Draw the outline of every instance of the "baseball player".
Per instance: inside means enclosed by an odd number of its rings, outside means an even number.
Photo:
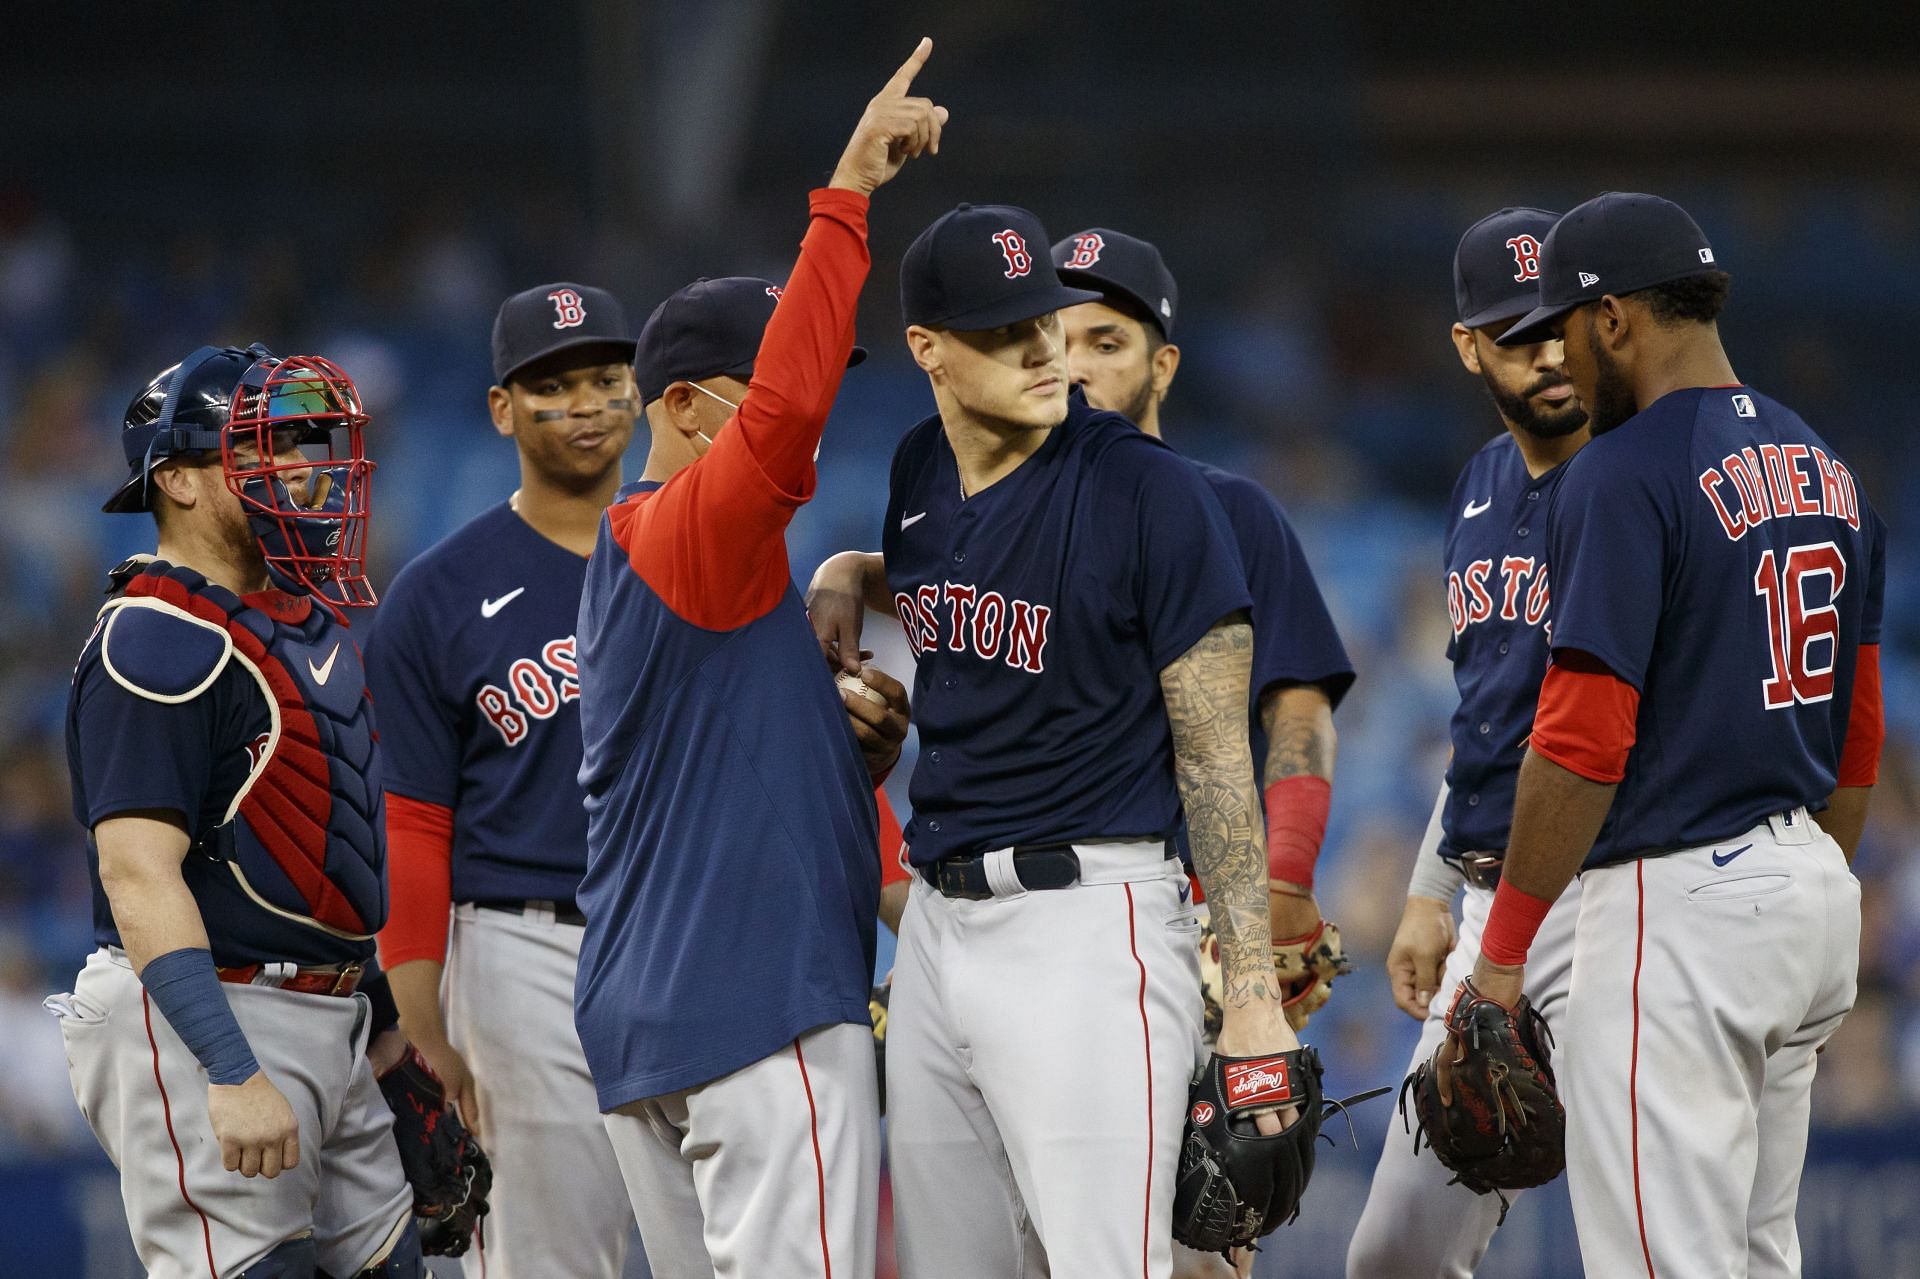
[[[586,860],[586,820],[576,781],[581,756],[575,628],[588,557],[634,427],[633,339],[617,299],[599,288],[559,282],[520,292],[501,304],[492,336],[495,382],[487,396],[494,427],[518,447],[521,478],[517,491],[411,562],[388,589],[366,657],[382,731],[393,909],[379,942],[405,1031],[481,1131],[495,1168],[494,1211],[465,1266],[472,1276],[620,1276],[633,1221],[573,1021],[573,992],[584,921],[575,899]]]
[[[1246,580],[1225,514],[1198,471],[1123,418],[1069,395],[1059,310],[1100,297],[1058,282],[1039,220],[1017,207],[961,205],[921,233],[902,261],[901,294],[910,351],[929,376],[939,412],[908,431],[895,455],[881,556],[836,556],[817,586],[898,612],[916,657],[915,711],[922,738],[907,839],[915,872],[896,964],[888,1033],[890,1149],[900,1266],[915,1277],[1010,1275],[1042,1269],[1056,1277],[1170,1274],[1172,1190],[1189,1084],[1201,1054],[1197,921],[1173,841],[1184,807],[1195,865],[1217,920],[1226,979],[1223,1054],[1274,1053],[1296,1046],[1273,979],[1259,805],[1246,729],[1253,641]],[[1261,1131],[1279,1132],[1284,1116],[1266,1114]]]
[[[1501,348],[1497,336],[1535,305],[1542,242],[1559,214],[1532,208],[1505,208],[1477,222],[1464,233],[1453,260],[1457,319],[1450,332],[1462,365],[1481,379],[1506,430],[1476,453],[1455,484],[1448,511],[1444,561],[1451,634],[1448,647],[1460,700],[1450,722],[1452,757],[1428,831],[1416,856],[1403,917],[1389,951],[1388,966],[1397,1005],[1424,1024],[1413,1065],[1431,1059],[1443,1033],[1445,1008],[1434,999],[1470,973],[1501,870],[1518,774],[1548,656],[1549,610],[1545,514],[1570,458],[1587,442],[1586,409],[1572,391],[1557,339]],[[1387,1139],[1346,1261],[1349,1279],[1464,1279],[1475,1271],[1505,1210],[1501,1201],[1452,1182],[1452,1174],[1430,1154],[1419,1156],[1392,1114]],[[1573,926],[1579,909],[1577,887],[1556,903],[1535,943],[1525,992],[1552,1028],[1560,1030],[1571,970]],[[1466,886],[1457,942],[1451,903]]]
[[[1264,793],[1269,868],[1268,901],[1275,946],[1308,949],[1325,934],[1311,885],[1329,810],[1336,741],[1332,712],[1353,681],[1353,671],[1290,521],[1276,500],[1253,480],[1196,461],[1226,513],[1247,575],[1255,633],[1249,732],[1255,772]],[[1108,228],[1093,226],[1055,242],[1051,256],[1063,284],[1097,290],[1101,298],[1065,308],[1060,314],[1069,382],[1083,390],[1090,407],[1119,412],[1155,438],[1162,438],[1158,413],[1179,366],[1180,352],[1172,333],[1179,302],[1177,286],[1156,245]],[[1175,1275],[1195,1279],[1232,1272],[1223,1258],[1175,1243]],[[1298,1029],[1325,998],[1326,984],[1316,979],[1288,998],[1290,1018]]]
[[[1309,951],[1327,930],[1311,891],[1327,821],[1337,741],[1332,716],[1355,676],[1296,534],[1279,502],[1253,480],[1195,462],[1227,515],[1254,602],[1251,616],[1256,634],[1249,733],[1256,774],[1262,787],[1269,867],[1268,898],[1275,946]],[[1069,382],[1083,389],[1090,407],[1119,412],[1154,438],[1161,438],[1159,411],[1179,365],[1180,349],[1171,343],[1178,298],[1176,283],[1154,244],[1098,226],[1067,236],[1052,247],[1052,258],[1063,284],[1099,291],[1100,299],[1065,308],[1060,314]],[[1288,1000],[1290,1017],[1297,1030],[1326,999],[1326,981],[1316,979]]]
[[[358,988],[387,909],[378,753],[359,653],[335,609],[374,601],[362,570],[369,472],[360,437],[366,420],[350,380],[321,357],[277,357],[259,348],[201,348],[156,378],[128,408],[121,436],[131,473],[104,510],[154,513],[159,554],[122,564],[75,670],[67,724],[74,807],[90,834],[97,948],[67,995],[56,996],[77,1101],[120,1174],[129,1225],[141,1262],[157,1277],[419,1276],[422,1258],[390,1115],[367,1055],[377,1016]],[[390,1032],[373,1049],[389,1067],[405,1046]]]
[[[1712,246],[1684,210],[1652,195],[1608,193],[1575,208],[1556,223],[1541,247],[1539,305],[1499,340],[1508,347],[1561,338],[1567,374],[1589,413],[1593,440],[1568,465],[1551,504],[1546,535],[1554,579],[1552,651],[1518,785],[1507,853],[1469,989],[1512,1009],[1529,977],[1529,945],[1574,872],[1583,878],[1565,1023],[1570,1048],[1558,1075],[1566,1097],[1568,1178],[1585,1269],[1591,1276],[1792,1276],[1801,1273],[1795,1217],[1817,1053],[1853,1003],[1860,933],[1859,886],[1848,869],[1876,776],[1883,728],[1877,657],[1884,585],[1884,530],[1847,465],[1792,411],[1739,381],[1715,327],[1728,287]]]
[[[812,193],[810,225],[786,288],[744,279],[700,281],[663,302],[642,330],[636,369],[654,443],[642,480],[623,489],[601,526],[583,591],[578,634],[589,858],[579,897],[587,920],[576,993],[576,1022],[651,1265],[658,1276],[867,1275],[875,1266],[879,1134],[870,992],[879,886],[873,784],[897,755],[906,730],[904,689],[869,671],[887,706],[836,694],[790,579],[785,525],[814,490],[814,455],[852,345],[855,306],[865,277],[867,199],[912,157],[937,148],[946,112],[908,90],[932,50],[926,39],[868,106],[827,187]]]

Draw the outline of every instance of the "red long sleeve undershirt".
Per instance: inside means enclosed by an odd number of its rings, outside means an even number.
[[[451,903],[451,859],[453,835],[453,810],[388,792],[386,798],[387,865],[390,905],[387,923],[377,936],[382,967],[389,971],[398,964],[420,959],[445,962]]]
[[[784,535],[794,511],[811,497],[815,482],[814,458],[852,346],[856,305],[870,265],[866,239],[866,197],[830,187],[810,194],[811,219],[800,253],[758,350],[753,377],[740,408],[706,453],[655,491],[637,495],[609,510],[610,532],[640,577],[681,618],[708,630],[735,630],[769,613],[791,585]]]

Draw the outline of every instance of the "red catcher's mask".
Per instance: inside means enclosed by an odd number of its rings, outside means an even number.
[[[227,424],[220,437],[226,486],[238,496],[263,553],[270,578],[285,591],[314,594],[335,609],[372,605],[378,601],[364,569],[372,462],[365,457],[363,432],[368,420],[353,382],[337,365],[319,356],[266,357],[254,362],[234,390]]]

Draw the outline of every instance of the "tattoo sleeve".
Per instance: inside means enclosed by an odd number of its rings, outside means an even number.
[[[1172,732],[1177,787],[1186,813],[1193,864],[1207,899],[1221,955],[1225,1002],[1235,1006],[1274,995],[1264,830],[1252,766],[1247,713],[1254,632],[1242,613],[1219,622],[1189,650],[1162,671],[1160,681]]]
[[[1332,781],[1337,745],[1331,703],[1324,690],[1310,683],[1272,688],[1263,696],[1260,709],[1262,724],[1269,742],[1261,783],[1263,787],[1287,777],[1309,775]]]

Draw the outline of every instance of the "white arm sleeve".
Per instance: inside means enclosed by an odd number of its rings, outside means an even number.
[[[1449,794],[1449,788],[1443,780],[1414,864],[1407,895],[1427,897],[1451,904],[1464,883],[1464,876],[1456,865],[1440,856],[1439,850],[1443,837],[1442,817]]]

